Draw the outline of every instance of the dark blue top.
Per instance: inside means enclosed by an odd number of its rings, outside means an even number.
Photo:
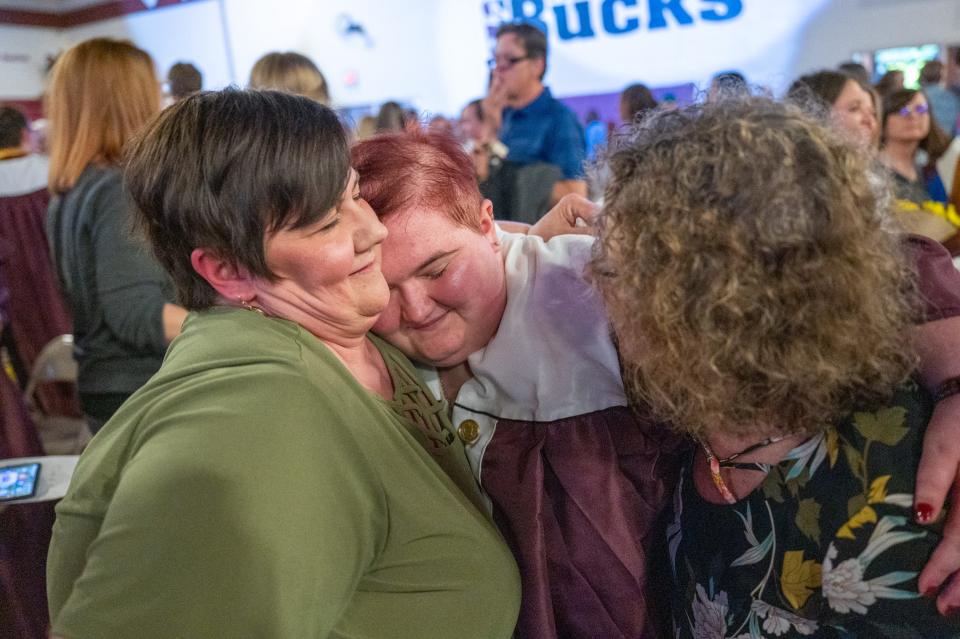
[[[500,137],[509,150],[507,159],[518,164],[528,164],[544,162],[558,166],[562,171],[564,179],[582,179],[585,154],[585,143],[584,132],[575,115],[571,110],[553,97],[549,89],[545,88],[541,94],[530,104],[520,109],[506,108],[504,114]]]
[[[173,298],[169,279],[147,250],[132,234],[130,205],[123,191],[121,171],[117,168],[88,165],[71,190],[51,198],[45,227],[54,260],[72,311],[75,354],[79,367],[78,387],[82,394],[131,394],[146,382],[159,368],[166,350],[162,318],[163,305]]]

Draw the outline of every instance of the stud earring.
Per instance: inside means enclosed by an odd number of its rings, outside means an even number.
[[[261,315],[265,315],[264,311],[260,308],[252,304],[252,300],[245,300],[238,297],[238,300],[244,309],[248,310],[253,311]]]

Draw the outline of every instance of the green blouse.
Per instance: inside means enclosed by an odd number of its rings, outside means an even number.
[[[326,346],[296,324],[243,310],[218,309],[190,315],[159,371],[95,437],[81,459],[67,495],[59,504],[48,564],[48,591],[54,634],[70,638],[230,637],[473,638],[511,637],[519,606],[519,578],[512,556],[482,507],[483,501],[460,444],[438,402],[421,386],[409,361],[389,345],[371,337],[388,366],[395,388],[394,401],[385,401],[361,386]]]
[[[762,485],[735,505],[707,503],[693,486],[690,462],[686,465],[675,497],[673,522],[667,527],[673,577],[673,614],[676,638],[790,639],[809,636],[848,639],[885,638],[910,639],[960,637],[960,621],[939,616],[932,600],[917,594],[917,576],[942,536],[938,526],[923,527],[912,522],[911,508],[922,439],[932,409],[928,395],[910,382],[885,405],[860,411],[794,449],[781,463],[771,468]]]

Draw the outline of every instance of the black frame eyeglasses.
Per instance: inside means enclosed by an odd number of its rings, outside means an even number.
[[[531,55],[523,55],[525,56],[511,57],[491,58],[487,60],[487,64],[490,69],[500,68],[507,69],[511,68],[523,60],[531,59]]]

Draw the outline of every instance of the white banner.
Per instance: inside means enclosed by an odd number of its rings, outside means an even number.
[[[524,20],[538,25],[547,33],[550,50],[547,81],[558,95],[594,94],[619,90],[631,82],[642,82],[654,86],[702,82],[719,71],[740,70],[754,83],[779,85],[788,80],[784,75],[797,54],[800,37],[808,21],[830,2],[826,0],[489,0],[482,3],[490,33],[500,22],[511,20]]]

